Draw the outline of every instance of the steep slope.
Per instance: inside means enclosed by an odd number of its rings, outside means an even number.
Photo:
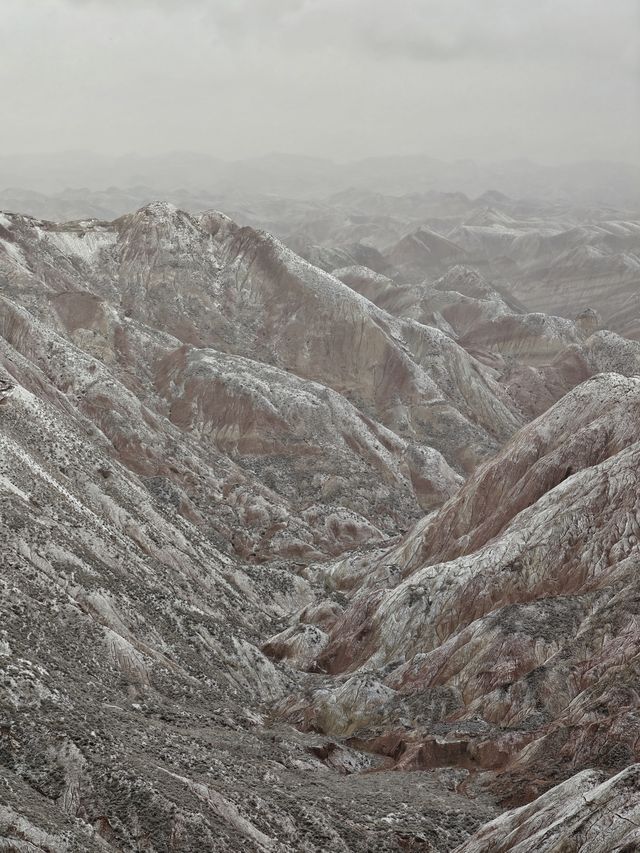
[[[572,321],[540,313],[528,313],[523,315],[501,314],[476,324],[467,334],[458,339],[460,344],[471,353],[476,353],[478,357],[484,352],[498,354],[504,359],[513,359],[520,363],[533,366],[548,364],[569,346],[581,342],[582,336]]]
[[[24,804],[18,794],[3,803],[24,815],[26,802],[49,799],[48,812],[82,819],[66,828],[85,840],[78,849],[127,849],[133,845],[132,828],[138,821],[139,833],[158,836],[153,822],[172,823],[187,849],[200,849],[219,836],[222,850],[238,828],[256,850],[264,836],[221,795],[212,795],[210,811],[194,821],[198,793],[192,780],[174,775],[181,762],[186,777],[198,751],[194,751],[198,713],[231,748],[223,728],[234,724],[215,711],[228,690],[277,696],[279,678],[249,640],[269,611],[264,592],[201,537],[195,527],[151,498],[143,485],[110,457],[107,443],[87,420],[66,418],[19,386],[1,415],[0,457],[3,530],[2,566],[3,600],[3,768],[10,790],[32,789]],[[304,600],[304,586],[282,576],[285,585],[294,601]],[[195,700],[188,711],[178,709],[188,695]],[[171,771],[161,756],[171,756]]]
[[[535,361],[506,363],[500,374],[500,379],[509,394],[527,419],[537,417],[577,384],[601,372],[614,372],[629,376],[640,376],[640,344],[634,340],[628,340],[612,332],[605,330],[596,331],[584,339],[583,334],[588,334],[592,327],[591,323],[586,324],[586,333],[580,317],[577,317],[572,335],[583,339],[560,350],[554,358],[545,364],[535,366]],[[544,324],[540,324],[540,331],[544,331]],[[555,322],[559,318],[546,318]]]
[[[637,473],[640,456],[640,380],[605,373],[576,388],[536,421],[523,429],[493,460],[480,468],[442,510],[429,516],[393,548],[323,568],[328,582],[351,595],[346,611],[326,627],[326,640],[314,659],[305,661],[305,668],[335,676],[312,676],[309,693],[283,702],[282,713],[305,730],[318,730],[390,759],[392,765],[405,770],[455,765],[480,774],[475,782],[494,791],[504,804],[521,804],[582,768],[597,767],[612,773],[639,759],[636,680],[640,648],[637,613],[638,591]]]
[[[421,228],[407,235],[389,248],[385,254],[389,261],[407,281],[422,281],[436,276],[463,257],[463,250],[456,243],[429,229]]]
[[[453,795],[461,809],[458,816],[447,814],[452,800],[436,778],[425,786],[430,808],[394,829],[384,819],[407,794],[399,776],[355,777],[348,791],[339,784],[341,775],[327,772],[313,750],[322,749],[323,740],[267,725],[266,705],[292,686],[291,675],[269,662],[256,646],[272,622],[313,601],[308,583],[270,566],[244,567],[218,551],[197,527],[148,492],[142,480],[112,458],[109,443],[86,418],[59,411],[17,384],[12,398],[0,408],[0,507],[3,543],[1,551],[0,716],[2,799],[0,806],[0,835],[7,850],[104,851],[295,850],[357,850],[394,848],[401,838],[445,836],[451,848],[494,812],[488,802],[473,804]]]
[[[0,806],[0,835],[13,850],[275,850],[457,850],[598,848],[593,835],[609,831],[621,851],[634,844],[639,759],[638,468],[640,461],[640,344],[601,329],[597,312],[582,309],[575,321],[529,312],[498,277],[486,278],[442,251],[428,283],[401,284],[359,264],[366,253],[334,256],[351,262],[331,275],[305,261],[268,234],[239,226],[220,213],[192,216],[166,204],[153,204],[111,223],[84,221],[62,225],[6,214],[0,222],[0,584],[0,774],[7,793]],[[515,249],[513,264],[539,264],[558,229]],[[602,252],[629,252],[634,233],[597,231]],[[479,215],[472,228],[518,228],[515,208],[507,216]],[[368,200],[374,207],[428,205],[428,199]],[[585,234],[556,240],[560,254]],[[469,201],[446,199],[452,216]],[[508,205],[494,194],[481,204]]]
[[[337,393],[317,383],[300,380],[292,374],[236,356],[228,356],[209,349],[185,350],[170,354],[158,364],[156,387],[170,405],[170,421],[242,462],[243,466],[252,470],[258,479],[271,483],[277,492],[306,506],[300,517],[322,510],[316,503],[318,492],[344,506],[359,513],[397,529],[398,522],[416,513],[415,498],[424,510],[440,504],[455,491],[461,480],[437,451],[412,445],[369,419]]]
[[[588,306],[602,314],[604,322],[615,331],[619,331],[619,326],[610,323],[610,319],[629,306],[629,299],[637,291],[640,278],[640,236],[638,236],[634,252],[616,252],[597,244],[580,243],[577,247],[556,255],[547,255],[542,262],[534,265],[514,284],[514,294],[533,309],[566,315]]]
[[[348,243],[344,245],[332,246],[314,245],[302,240],[288,239],[285,244],[303,258],[318,268],[331,273],[338,268],[346,266],[358,266],[363,265],[381,274],[391,271],[389,263],[377,249],[362,243]]]
[[[297,514],[297,509],[222,451],[193,438],[173,423],[155,397],[147,398],[141,385],[145,378],[143,370],[131,380],[131,351],[144,346],[151,355],[158,339],[126,323],[126,331],[116,329],[130,367],[119,380],[111,365],[99,360],[101,352],[113,353],[107,344],[90,334],[90,356],[8,301],[0,299],[0,361],[7,373],[68,416],[88,418],[98,432],[108,439],[110,455],[144,478],[147,489],[161,500],[176,507],[182,516],[205,528],[221,547],[258,560],[271,556],[319,557],[324,550],[340,549],[339,522],[354,525],[353,512],[341,519],[338,506],[324,515],[334,515],[334,530],[320,523],[314,531]],[[371,527],[360,517],[356,530],[365,531]]]
[[[523,853],[533,849],[542,853],[550,853],[561,850],[585,853],[631,853],[640,847],[640,766],[636,765],[625,770],[608,780],[594,771],[585,771],[553,789],[529,805],[507,813],[484,827],[470,840],[456,849],[455,853]]]
[[[448,236],[465,252],[466,262],[479,263],[486,271],[507,277],[512,294],[532,311],[572,318],[588,306],[600,314],[605,327],[628,336],[637,337],[639,309],[637,295],[640,272],[640,225],[636,219],[607,219],[601,214],[571,227],[567,221],[549,224],[544,221],[513,220],[508,223],[464,224],[454,229]]]
[[[440,332],[413,322],[399,320],[381,311],[334,278],[309,265],[266,234],[238,227],[220,214],[208,214],[196,219],[167,205],[152,205],[109,226],[86,222],[59,227],[14,216],[2,263],[9,283],[8,295],[18,295],[27,307],[49,322],[51,310],[41,297],[48,291],[51,299],[75,305],[74,292],[88,292],[106,302],[123,317],[168,334],[184,344],[247,357],[321,383],[341,393],[367,415],[407,439],[432,446],[444,453],[451,465],[465,471],[492,452],[520,423],[507,398],[489,373]],[[131,373],[149,372],[149,365],[136,366]],[[82,321],[70,316],[64,322],[82,326]],[[34,285],[41,295],[33,298]]]

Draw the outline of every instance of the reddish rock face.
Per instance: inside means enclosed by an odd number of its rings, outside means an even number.
[[[305,261],[274,238],[215,213],[193,215],[158,203],[113,221],[60,224],[3,215],[0,248],[0,568],[0,770],[8,797],[0,806],[0,830],[17,849],[148,850],[487,850],[605,850],[597,839],[609,832],[621,851],[636,841],[638,748],[639,584],[640,345],[604,329],[577,303],[577,321],[531,312],[519,279],[514,290],[490,280],[498,249],[533,272],[547,251],[562,255],[579,237],[548,234],[533,241],[505,219],[478,212],[449,239],[423,228],[386,252],[324,248],[320,254],[335,276]],[[458,264],[473,245],[485,273]]]
[[[6,342],[47,376],[48,384],[73,400],[109,437],[120,460],[148,477],[170,477],[179,492],[179,504],[193,518],[209,518],[206,493],[235,493],[240,502],[234,548],[244,556],[263,559],[276,554],[307,559],[372,542],[403,529],[424,510],[440,505],[458,488],[461,476],[498,447],[520,422],[515,406],[491,374],[447,337],[433,329],[387,315],[330,276],[303,261],[268,235],[239,227],[219,213],[195,217],[158,203],[108,225],[90,222],[60,226],[20,217],[7,218],[14,248],[6,260],[15,293],[30,293],[23,306],[5,302],[4,331]],[[169,459],[167,434],[190,436],[196,457],[206,450],[210,459],[177,466]],[[236,469],[229,484],[205,489],[196,468],[208,468],[212,451],[227,469],[231,458]],[[238,479],[246,481],[260,498],[239,495]],[[51,362],[46,348],[55,347],[56,363]],[[223,526],[220,534],[230,541],[230,527]],[[219,482],[228,480],[229,473],[212,475]]]
[[[639,461],[640,380],[604,373],[575,389],[536,421],[524,428],[499,454],[470,477],[459,493],[394,547],[368,560],[352,560],[335,578],[353,599],[319,650],[315,669],[334,674],[339,685],[375,673],[386,693],[373,718],[366,716],[349,731],[361,748],[389,757],[398,770],[426,770],[449,765],[472,770],[506,805],[525,802],[578,769],[595,766],[612,773],[639,758],[635,674],[640,646],[636,611],[638,544],[636,469]],[[289,701],[282,706],[286,717],[331,736],[343,732],[346,709],[342,686]]]
[[[456,848],[455,853],[506,853],[511,850],[520,853],[532,850],[548,853],[561,850],[587,851],[591,853],[605,853],[612,850],[631,853],[640,845],[639,821],[640,801],[638,794],[640,787],[640,769],[637,764],[608,779],[596,772],[584,771],[541,796],[529,805],[508,812],[486,825],[469,840]]]

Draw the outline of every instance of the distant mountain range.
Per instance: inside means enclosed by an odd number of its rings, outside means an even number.
[[[392,194],[401,194],[433,190],[461,192],[474,197],[492,189],[516,198],[539,198],[543,200],[576,204],[596,204],[635,209],[640,206],[640,167],[628,164],[599,161],[549,166],[521,159],[489,163],[461,159],[450,163],[422,155],[375,157],[347,163],[337,163],[327,159],[276,153],[265,156],[231,162],[195,152],[177,152],[153,156],[126,155],[118,156],[81,151],[50,154],[20,154],[0,157],[0,189],[15,188],[54,195],[70,188],[96,191],[111,187],[151,186],[162,197],[178,189],[238,196],[244,193],[249,195],[272,194],[295,198],[323,198],[351,187]]]

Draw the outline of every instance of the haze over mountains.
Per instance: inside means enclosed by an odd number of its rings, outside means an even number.
[[[3,849],[63,851],[342,850],[629,852],[640,844],[638,452],[640,445],[640,222],[634,186],[623,168],[569,169],[565,183],[531,165],[485,171],[466,163],[449,167],[469,183],[451,185],[451,171],[416,161],[346,166],[275,159],[223,168],[206,188],[201,162],[181,164],[184,190],[149,204],[143,188],[15,194],[0,220],[0,495],[3,526],[0,721]],[[141,177],[158,182],[168,159],[146,160]]]
[[[634,853],[640,850],[640,11],[638,0],[482,0],[0,0],[0,70],[3,122],[0,137],[0,853]]]
[[[232,162],[195,152],[177,152],[161,155],[104,155],[81,150],[65,153],[0,155],[0,200],[6,209],[8,201],[21,199],[19,191],[26,191],[23,199],[29,209],[18,208],[19,212],[44,215],[44,211],[30,206],[47,203],[27,194],[33,192],[51,196],[61,204],[105,204],[105,218],[126,212],[120,208],[129,198],[142,204],[160,198],[178,203],[193,197],[190,206],[202,204],[201,198],[256,199],[263,195],[314,201],[351,188],[391,195],[422,193],[430,191],[459,192],[474,197],[492,189],[512,197],[587,206],[594,204],[637,210],[640,206],[640,166],[616,162],[592,161],[547,166],[524,159],[491,162],[467,159],[448,162],[427,156],[380,156],[340,163],[324,158],[276,153]],[[78,206],[69,213],[73,217],[89,216],[87,210]]]

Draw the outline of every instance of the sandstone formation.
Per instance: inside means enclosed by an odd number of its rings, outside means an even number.
[[[312,263],[271,235],[215,212],[189,213],[160,202],[108,222],[87,219],[60,224],[11,213],[0,216],[0,610],[0,849],[10,851],[372,851],[420,850],[438,853],[522,850],[630,853],[639,844],[639,584],[640,343],[619,334],[631,326],[609,322],[632,295],[633,276],[611,279],[616,256],[633,256],[637,230],[626,219],[567,227],[579,213],[538,209],[492,192],[473,202],[461,194],[382,196],[353,190],[322,204],[298,204],[288,221],[285,204],[266,198],[257,214],[281,223]],[[582,262],[596,251],[604,273]]]
[[[239,503],[236,520],[219,528],[220,537],[233,542],[243,556],[298,555],[308,558],[381,538],[446,499],[459,484],[460,475],[496,449],[521,421],[517,409],[489,372],[437,330],[391,317],[328,275],[302,261],[269,236],[236,226],[221,215],[207,214],[198,220],[166,205],[154,205],[109,225],[86,221],[62,227],[17,216],[7,217],[0,260],[7,284],[1,325],[12,356],[27,359],[29,373],[37,367],[39,388],[47,378],[49,397],[69,406],[68,397],[106,431],[119,458],[150,478],[170,478],[185,512],[219,526],[220,514],[206,511],[212,496],[224,497],[223,516]],[[169,458],[178,434],[194,436],[190,458],[178,467]],[[311,479],[298,477],[300,466],[311,457],[322,461]],[[216,470],[207,486],[201,476],[217,453],[224,475]],[[276,385],[281,389],[277,404],[270,394]],[[336,446],[333,459],[325,458],[328,446]],[[325,342],[330,328],[332,347]]]
[[[350,597],[344,613],[328,630],[314,665],[306,661],[306,669],[334,675],[336,680],[283,703],[282,713],[304,730],[318,731],[387,758],[396,769],[415,770],[451,766],[466,768],[474,785],[491,789],[504,805],[526,802],[584,767],[616,772],[638,759],[637,693],[638,629],[636,613],[638,544],[636,515],[640,401],[640,379],[626,379],[617,374],[602,374],[581,385],[521,432],[492,460],[470,477],[458,494],[390,550],[323,567],[334,585]],[[344,699],[365,686],[368,699]]]
[[[638,795],[640,766],[635,765],[608,779],[592,771],[584,771],[539,798],[529,805],[507,813],[484,827],[471,840],[457,848],[455,853],[500,853],[524,853],[533,849],[542,853],[561,850],[577,850],[586,853],[630,853],[640,847],[640,802]]]

